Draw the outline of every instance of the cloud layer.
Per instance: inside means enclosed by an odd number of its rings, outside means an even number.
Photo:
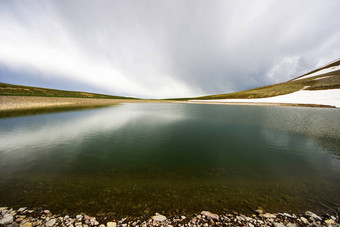
[[[119,95],[156,98],[193,96],[231,92],[284,81],[295,77],[327,62],[340,57],[340,21],[338,17],[340,2],[335,0],[319,1],[272,1],[254,0],[242,1],[167,0],[161,1],[155,0],[75,1],[17,1],[9,0],[0,2],[0,81],[65,89],[69,89],[76,83],[76,88]]]

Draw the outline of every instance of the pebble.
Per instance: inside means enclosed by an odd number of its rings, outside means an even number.
[[[11,224],[13,221],[13,216],[9,214],[5,214],[4,216],[0,221],[0,225],[2,225]]]
[[[125,218],[124,218],[120,220],[119,223],[120,224],[121,224],[127,219]]]
[[[28,222],[25,223],[20,225],[20,227],[32,227],[32,223]]]
[[[303,217],[300,218],[300,219],[304,224],[308,224],[309,223],[307,219]]]
[[[280,213],[278,214],[284,217],[293,218],[291,219],[295,219],[297,218],[287,213]]]
[[[203,215],[207,217],[215,220],[219,220],[219,215],[212,213],[208,211],[203,211],[202,210],[201,215]]]
[[[166,226],[170,227],[175,226],[185,227],[216,226],[236,226],[255,227],[259,226],[282,227],[312,226],[319,227],[340,227],[338,222],[339,218],[339,213],[325,214],[321,217],[309,211],[302,215],[298,215],[286,213],[270,214],[272,213],[264,213],[259,215],[251,214],[247,216],[240,213],[226,214],[221,215],[215,214],[208,211],[203,211],[199,214],[191,216],[189,215],[182,215],[175,217],[167,217],[157,213],[153,216],[149,218],[145,217],[138,219],[123,218],[118,222],[110,221],[109,217],[104,214],[100,216],[92,217],[85,214],[78,215],[75,217],[55,215],[41,210],[33,210],[30,215],[25,208],[21,208],[17,210],[5,208],[0,208],[0,226],[11,227],[25,227],[41,226],[52,227],[56,226],[71,227],[89,227],[93,226],[104,227],[136,227],[159,226]]]
[[[76,218],[78,221],[81,221],[83,217],[82,215],[77,215]]]
[[[322,221],[322,218],[315,214],[309,211],[306,211],[305,214],[307,217],[311,217],[317,220]]]
[[[261,216],[268,219],[271,218],[276,218],[276,216],[270,213],[264,213],[266,214],[262,214]]]
[[[51,227],[55,225],[56,221],[56,219],[53,219],[49,220],[46,224],[45,223],[46,227]]]
[[[11,224],[7,226],[10,227],[20,227],[20,225],[18,223],[14,222]]]
[[[157,214],[151,218],[155,221],[163,222],[168,219],[164,216],[159,214]]]
[[[107,225],[107,227],[116,227],[117,226],[116,222],[108,222]]]
[[[254,211],[258,214],[263,214],[264,213],[263,210],[258,209]]]
[[[331,219],[330,219],[323,221],[328,225],[332,225],[337,223],[333,220]]]
[[[18,208],[18,212],[22,213],[23,212],[27,209],[27,207],[23,207],[19,209]]]
[[[296,227],[298,226],[294,223],[289,223],[285,226],[288,227]]]

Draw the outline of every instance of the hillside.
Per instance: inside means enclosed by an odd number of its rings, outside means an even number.
[[[27,86],[15,85],[3,83],[0,83],[0,96],[28,96],[51,97],[65,97],[80,98],[84,98],[117,99],[136,99],[134,98],[118,96],[113,96],[101,94],[82,92],[61,90],[44,88]]]
[[[220,99],[251,99],[272,97],[291,93],[302,90],[317,90],[336,89],[340,89],[340,58],[322,67],[289,81],[277,84],[262,87],[243,91],[231,93],[198,97],[189,99],[201,100]],[[184,99],[188,101],[188,98]]]

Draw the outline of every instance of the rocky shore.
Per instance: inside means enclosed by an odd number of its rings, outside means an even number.
[[[190,217],[186,216],[168,217],[156,213],[155,215],[148,218],[140,218],[136,219],[126,218],[117,219],[104,215],[100,215],[93,217],[83,214],[79,214],[75,216],[53,214],[48,210],[39,209],[31,210],[24,207],[17,210],[6,207],[0,207],[0,226],[17,227],[25,227],[40,226],[51,227],[55,226],[82,227],[96,226],[101,227],[115,227],[119,226],[126,227],[133,226],[133,227],[156,226],[185,226],[189,227],[200,226],[246,226],[250,227],[261,226],[286,227],[309,226],[340,226],[339,221],[339,214],[332,215],[326,214],[320,216],[309,211],[299,215],[284,213],[266,213],[262,210],[258,209],[253,214],[248,216],[235,212],[228,214],[224,214],[220,215],[205,211]]]

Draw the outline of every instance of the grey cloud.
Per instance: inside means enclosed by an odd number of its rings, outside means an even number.
[[[147,97],[165,97],[192,96],[222,93],[252,88],[288,80],[336,58],[340,56],[340,38],[338,14],[340,2],[334,0],[316,1],[261,1],[226,1],[218,0],[214,1],[194,0],[187,1],[159,0],[134,1],[128,0],[104,1],[67,1],[61,0],[44,2],[7,1],[1,2],[0,13],[6,12],[7,17],[31,32],[36,35],[57,40],[66,38],[68,47],[72,46],[77,52],[77,56],[84,56],[94,61],[91,69],[104,67],[110,76],[111,70],[119,74],[121,85],[112,88],[111,93]],[[99,90],[110,90],[108,75],[104,82],[93,85]],[[68,68],[60,72],[67,79],[77,80]],[[84,76],[84,83],[92,84],[90,76]],[[7,60],[5,55],[0,62],[6,65]],[[112,74],[112,85],[116,78]],[[129,83],[133,84],[133,88],[129,88]],[[100,81],[102,76],[96,75]],[[25,65],[25,71],[30,68]],[[47,45],[54,46],[52,42]]]

